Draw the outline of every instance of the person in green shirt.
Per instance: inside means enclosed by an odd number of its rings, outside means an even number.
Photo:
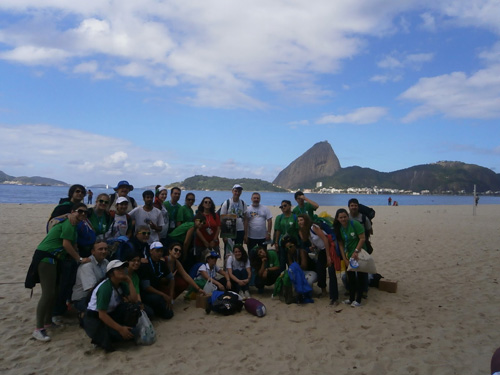
[[[256,272],[256,276],[254,284],[261,292],[265,285],[269,286],[273,285],[280,274],[280,264],[279,260],[278,255],[275,250],[266,250],[263,246],[259,246],[256,251],[256,258],[253,260],[252,265]]]
[[[87,214],[87,206],[82,203],[77,203],[73,207],[67,219],[52,227],[42,242],[38,245],[37,249],[34,253],[28,276],[32,275],[35,280],[38,278],[41,286],[42,292],[36,311],[36,328],[32,335],[37,340],[44,342],[50,341],[51,337],[47,335],[46,329],[52,327],[52,314],[58,289],[57,280],[57,263],[68,255],[80,263],[86,263],[90,261],[90,258],[81,258],[75,246],[77,236],[76,225],[85,219]]]
[[[193,205],[195,201],[195,194],[191,193],[188,193],[185,198],[185,205],[184,205],[180,207],[176,217],[176,225],[177,227],[184,223],[189,222],[193,222],[194,220],[194,212],[192,208]]]
[[[282,210],[282,214],[278,215],[275,220],[274,227],[275,233],[274,238],[274,242],[275,249],[279,255],[279,259],[280,267],[281,271],[285,270],[287,261],[287,254],[286,250],[282,245],[282,240],[286,237],[291,237],[298,241],[298,232],[299,228],[296,214],[292,213],[291,208],[291,202],[288,200],[282,200],[280,208]]]
[[[355,220],[349,220],[349,213],[344,209],[338,209],[335,216],[334,227],[335,234],[338,239],[341,255],[347,267],[351,259],[358,261],[358,254],[364,246],[365,240],[365,231],[363,226]],[[361,306],[361,302],[363,291],[368,279],[368,274],[364,272],[348,271],[346,273],[348,278],[350,298],[342,302],[349,304],[353,307],[357,307]]]
[[[165,207],[168,212],[169,220],[169,226],[168,233],[170,233],[176,228],[177,224],[177,215],[179,210],[181,206],[178,202],[180,198],[181,194],[181,189],[177,187],[172,187],[170,191],[170,195],[171,197],[170,201],[165,201],[164,204]]]
[[[306,197],[302,191],[297,191],[294,196],[297,203],[297,205],[292,212],[297,215],[303,214],[307,214],[313,221],[315,215],[314,213],[320,206],[315,202]]]

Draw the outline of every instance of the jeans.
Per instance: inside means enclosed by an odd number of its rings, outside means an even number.
[[[163,297],[157,294],[144,292],[141,294],[141,298],[144,304],[152,308],[155,314],[156,315],[163,319],[171,319],[174,314],[172,310],[168,308],[166,302]]]
[[[248,273],[246,269],[240,270],[233,269],[232,272],[235,277],[240,280],[246,280],[248,277]],[[248,291],[249,289],[249,284],[247,284],[243,286],[241,286],[233,280],[231,280],[231,284],[232,288],[231,288],[234,292],[239,293],[241,289],[241,291]]]
[[[330,300],[333,301],[337,301],[339,298],[338,285],[336,271],[333,265],[332,266],[328,267],[329,279],[329,292]]]

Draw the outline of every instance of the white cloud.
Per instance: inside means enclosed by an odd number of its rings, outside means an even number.
[[[401,99],[419,103],[420,105],[403,118],[403,122],[411,122],[423,117],[439,114],[452,118],[464,118],[483,119],[500,118],[500,65],[496,65],[477,72],[469,76],[463,72],[456,72],[435,77],[422,78],[413,86],[400,95]]]
[[[403,67],[403,64],[397,59],[391,56],[386,56],[386,57],[377,63],[377,65],[381,68],[388,68],[390,69]]]
[[[431,14],[427,12],[420,15],[422,22],[422,23],[421,27],[426,30],[433,32],[436,31],[436,24],[435,17]]]
[[[369,124],[374,123],[378,121],[387,114],[387,109],[382,107],[362,107],[364,108],[359,108],[352,112],[347,114],[341,115],[326,115],[317,120],[315,124],[358,124],[356,125]]]
[[[154,151],[134,146],[131,142],[123,139],[100,135],[78,130],[60,128],[49,125],[21,125],[17,126],[0,124],[0,170],[13,176],[28,175],[40,175],[72,183],[80,182],[86,184],[103,183],[114,184],[118,178],[133,180],[138,187],[159,182],[170,182],[179,181],[196,174],[214,175],[228,177],[238,177],[261,178],[270,181],[275,177],[274,166],[253,165],[251,161],[231,160],[220,161],[202,158],[198,155],[182,155],[176,156],[174,152],[167,152],[163,150]],[[18,152],[24,149],[28,152]]]

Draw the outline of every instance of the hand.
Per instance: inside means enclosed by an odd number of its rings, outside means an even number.
[[[167,305],[171,304],[171,297],[166,294],[163,294],[162,296],[165,301],[167,304]]]
[[[270,234],[267,234],[265,238],[267,242],[268,241],[272,238],[271,237]]]
[[[77,215],[73,215],[69,214],[68,216],[67,214],[68,219],[73,226],[77,224],[78,224],[79,221],[78,220]]]
[[[80,262],[81,264],[88,263],[92,260],[88,257],[85,258],[82,258],[82,261]]]
[[[327,260],[327,267],[330,267],[332,265],[332,261],[330,257],[328,257]]]
[[[123,339],[128,340],[133,338],[134,336],[131,331],[132,329],[131,327],[123,326],[121,326],[119,330],[119,332]]]

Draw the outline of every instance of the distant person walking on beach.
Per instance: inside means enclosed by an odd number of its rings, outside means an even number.
[[[93,194],[93,192],[89,189],[87,193],[87,204],[92,204]]]
[[[388,199],[388,205],[391,206],[392,199],[390,196]]]

